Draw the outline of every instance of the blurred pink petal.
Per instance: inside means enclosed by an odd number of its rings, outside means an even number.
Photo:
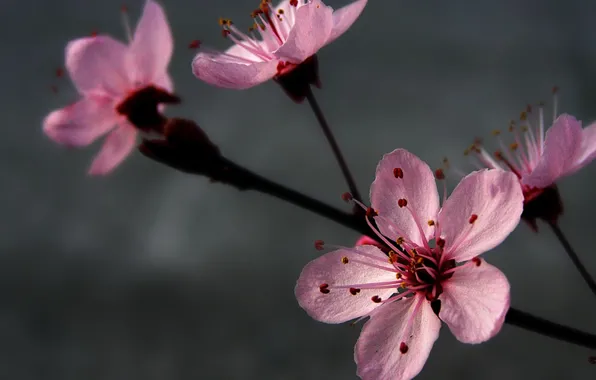
[[[43,130],[51,139],[59,143],[70,146],[85,146],[90,144],[98,138],[109,131],[117,122],[118,116],[115,112],[113,104],[109,98],[94,96],[83,98],[77,102],[61,109],[56,110],[47,115],[43,123]]]
[[[135,146],[136,136],[137,133],[135,128],[127,124],[123,124],[110,133],[105,140],[101,150],[95,158],[89,170],[89,175],[105,175],[112,171],[117,166],[131,153]]]
[[[438,298],[442,301],[439,316],[449,327],[458,340],[464,343],[481,343],[493,337],[500,331],[510,304],[510,286],[508,280],[500,270],[480,258],[464,265],[454,272],[453,277],[443,285],[443,294]]]
[[[445,202],[439,214],[438,220],[441,231],[441,236],[445,242],[445,259],[454,259],[459,262],[469,260],[482,253],[492,249],[502,242],[518,225],[523,208],[523,195],[517,178],[513,173],[499,170],[484,170],[474,172],[463,178]]]
[[[383,234],[392,238],[407,237],[420,246],[432,235],[433,227],[428,225],[428,220],[435,220],[439,209],[439,197],[433,173],[429,166],[414,155],[403,149],[397,149],[390,153],[385,154],[377,166],[375,179],[371,186],[370,195],[372,206],[381,218],[377,218],[377,224]],[[408,202],[406,207],[400,207],[399,199],[404,199]],[[401,178],[396,178],[396,170],[400,171]],[[420,235],[421,228],[425,236]]]
[[[329,37],[325,43],[328,44],[332,42],[348,30],[360,15],[364,9],[367,4],[367,0],[356,0],[350,4],[338,9],[333,12],[333,28]]]
[[[573,168],[575,161],[582,147],[582,132],[581,123],[571,115],[563,114],[557,118],[551,128],[547,131],[544,146],[544,151],[540,160],[530,173],[522,178],[522,184],[532,187],[542,188],[550,186],[561,177],[567,174],[566,172]]]
[[[365,380],[393,379],[398,380],[409,380],[416,376],[422,369],[439,334],[441,323],[422,295],[397,301],[381,306],[364,326],[355,348],[354,356],[358,367],[358,376]]]
[[[162,9],[155,1],[147,0],[141,17],[137,25],[130,47],[131,58],[136,71],[134,80],[145,83],[153,81],[167,74],[167,68],[171,59],[173,50],[173,40],[167,19]]]
[[[374,246],[366,245],[358,247],[354,250],[348,249],[329,252],[312,261],[305,266],[296,285],[295,294],[301,307],[303,307],[312,318],[328,323],[340,323],[367,315],[379,305],[371,301],[371,297],[377,295],[383,299],[387,298],[395,292],[395,287],[383,290],[371,289],[362,289],[351,286],[366,283],[376,283],[396,280],[393,272],[357,263],[363,258],[362,254],[372,257],[382,267],[391,268],[386,255]],[[320,288],[321,284],[327,284],[328,293],[322,293]],[[350,292],[350,288],[357,289],[358,293],[354,294]],[[347,258],[347,264],[343,263]],[[343,288],[336,288],[343,285]]]
[[[129,75],[126,64],[128,50],[126,45],[107,36],[98,36],[77,39],[70,42],[66,48],[66,67],[70,76],[78,90],[83,95],[90,92],[101,92],[114,97],[126,91],[129,86]]]

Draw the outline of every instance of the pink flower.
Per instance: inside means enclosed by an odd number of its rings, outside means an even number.
[[[340,323],[356,318],[371,317],[364,326],[355,348],[355,359],[360,377],[364,379],[411,379],[420,372],[438,335],[442,319],[459,341],[466,343],[478,343],[486,341],[500,331],[510,302],[510,286],[503,273],[477,256],[499,245],[518,224],[523,206],[523,196],[516,177],[511,173],[498,170],[480,170],[465,177],[440,208],[439,196],[431,169],[417,157],[401,148],[384,156],[377,168],[375,180],[370,188],[372,206],[366,214],[376,222],[376,228],[367,217],[369,225],[391,250],[387,255],[374,245],[363,245],[352,248],[341,247],[310,262],[302,271],[295,290],[298,301],[311,317],[326,323]]]
[[[270,1],[262,0],[259,8],[252,13],[255,23],[247,35],[235,27],[230,20],[222,19],[223,35],[233,41],[234,45],[224,52],[200,52],[194,59],[192,65],[194,76],[208,83],[220,87],[236,89],[246,89],[262,83],[277,76],[284,75],[312,56],[320,49],[340,36],[353,24],[365,7],[367,0],[357,0],[346,6],[335,11],[320,0],[310,0],[306,2],[295,0],[284,0],[275,8],[271,8]]]
[[[78,101],[64,108],[53,111],[45,119],[43,123],[44,132],[56,142],[70,146],[87,146],[104,134],[109,133],[99,153],[95,158],[89,170],[89,174],[96,175],[106,174],[112,170],[128,156],[135,145],[137,131],[132,122],[152,115],[160,120],[157,110],[146,109],[145,103],[153,104],[156,109],[155,103],[173,101],[174,96],[169,94],[174,87],[166,70],[172,54],[173,46],[172,37],[167,20],[162,9],[156,2],[148,0],[145,5],[142,16],[128,46],[108,36],[96,36],[76,39],[68,43],[65,53],[66,68],[81,97]]]
[[[582,123],[572,116],[567,114],[563,114],[557,117],[555,108],[552,126],[545,133],[543,108],[540,108],[536,125],[532,125],[529,119],[530,106],[527,111],[521,114],[521,125],[518,129],[513,122],[508,129],[513,133],[514,141],[507,148],[503,142],[499,141],[501,149],[491,155],[477,142],[465,152],[474,154],[482,166],[494,169],[498,169],[511,171],[518,177],[524,196],[525,208],[523,218],[536,230],[536,218],[541,218],[554,223],[562,212],[562,205],[555,185],[560,178],[574,173],[591,162],[596,156],[596,122],[582,129]],[[500,137],[500,130],[493,133]]]

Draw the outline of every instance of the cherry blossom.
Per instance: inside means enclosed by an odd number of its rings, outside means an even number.
[[[479,343],[488,340],[500,331],[510,303],[510,287],[504,273],[477,256],[499,245],[518,225],[523,207],[523,196],[517,177],[511,172],[486,169],[469,174],[459,184],[441,208],[433,171],[416,156],[400,148],[384,156],[377,168],[375,180],[371,187],[371,207],[367,209],[367,221],[373,231],[389,248],[384,252],[370,240],[360,239],[356,248],[338,247],[307,264],[298,279],[295,291],[299,304],[314,319],[328,323],[339,323],[358,318],[369,318],[354,349],[358,375],[364,379],[411,379],[420,372],[439,333],[441,321],[445,322],[459,341],[466,343]]]

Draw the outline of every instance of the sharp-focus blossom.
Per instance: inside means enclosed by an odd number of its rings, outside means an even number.
[[[370,194],[372,205],[367,211],[369,225],[390,249],[387,254],[376,246],[367,243],[353,248],[340,247],[310,262],[302,271],[295,290],[299,304],[315,319],[328,323],[340,323],[356,318],[371,317],[364,326],[355,348],[355,358],[360,378],[374,380],[413,378],[420,372],[438,335],[442,319],[459,341],[467,343],[484,342],[498,333],[502,326],[510,301],[510,287],[504,273],[477,256],[499,245],[518,224],[523,206],[523,196],[515,175],[501,170],[481,170],[466,176],[441,207],[433,173],[427,165],[414,155],[404,150],[397,150],[384,156],[378,166]]]
[[[252,13],[254,24],[247,33],[241,31],[228,19],[220,19],[223,30],[223,35],[234,42],[233,46],[223,52],[200,52],[194,59],[192,65],[193,72],[197,78],[216,86],[235,89],[245,89],[262,83],[277,76],[284,75],[316,53],[319,49],[335,40],[353,24],[365,7],[367,0],[358,0],[336,11],[319,0],[300,1],[296,0],[284,0],[274,9],[267,0],[262,0],[258,9]]]
[[[541,106],[534,124],[530,120],[532,108],[528,107],[526,111],[521,114],[519,127],[512,121],[509,128],[514,140],[508,147],[500,139],[501,131],[492,132],[499,138],[500,149],[491,154],[478,142],[466,150],[466,154],[473,154],[478,160],[481,166],[511,171],[517,176],[523,191],[525,207],[524,218],[536,230],[535,218],[542,218],[554,222],[562,211],[562,207],[555,185],[560,178],[574,173],[591,162],[596,156],[596,122],[582,129],[582,122],[567,114],[557,115],[556,106],[554,109],[552,126],[545,132],[544,111]]]
[[[104,35],[81,38],[69,42],[65,51],[66,68],[81,97],[78,101],[64,108],[53,111],[44,119],[43,128],[46,134],[56,142],[70,146],[87,146],[104,134],[108,134],[103,146],[90,167],[89,173],[94,175],[105,174],[111,171],[129,155],[135,145],[137,131],[133,123],[137,119],[142,119],[153,113],[156,117],[158,111],[144,108],[143,104],[148,101],[154,105],[158,102],[168,102],[174,96],[169,94],[173,88],[167,69],[172,54],[173,44],[171,32],[163,10],[155,1],[147,0],[142,15],[128,45]]]

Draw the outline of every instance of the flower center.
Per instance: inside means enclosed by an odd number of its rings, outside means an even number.
[[[139,129],[145,132],[152,131],[162,133],[164,124],[166,119],[161,113],[158,106],[163,103],[170,104],[180,103],[180,99],[176,95],[172,94],[161,88],[151,85],[131,91],[126,98],[116,105],[116,111],[121,115],[126,116],[129,122]]]

